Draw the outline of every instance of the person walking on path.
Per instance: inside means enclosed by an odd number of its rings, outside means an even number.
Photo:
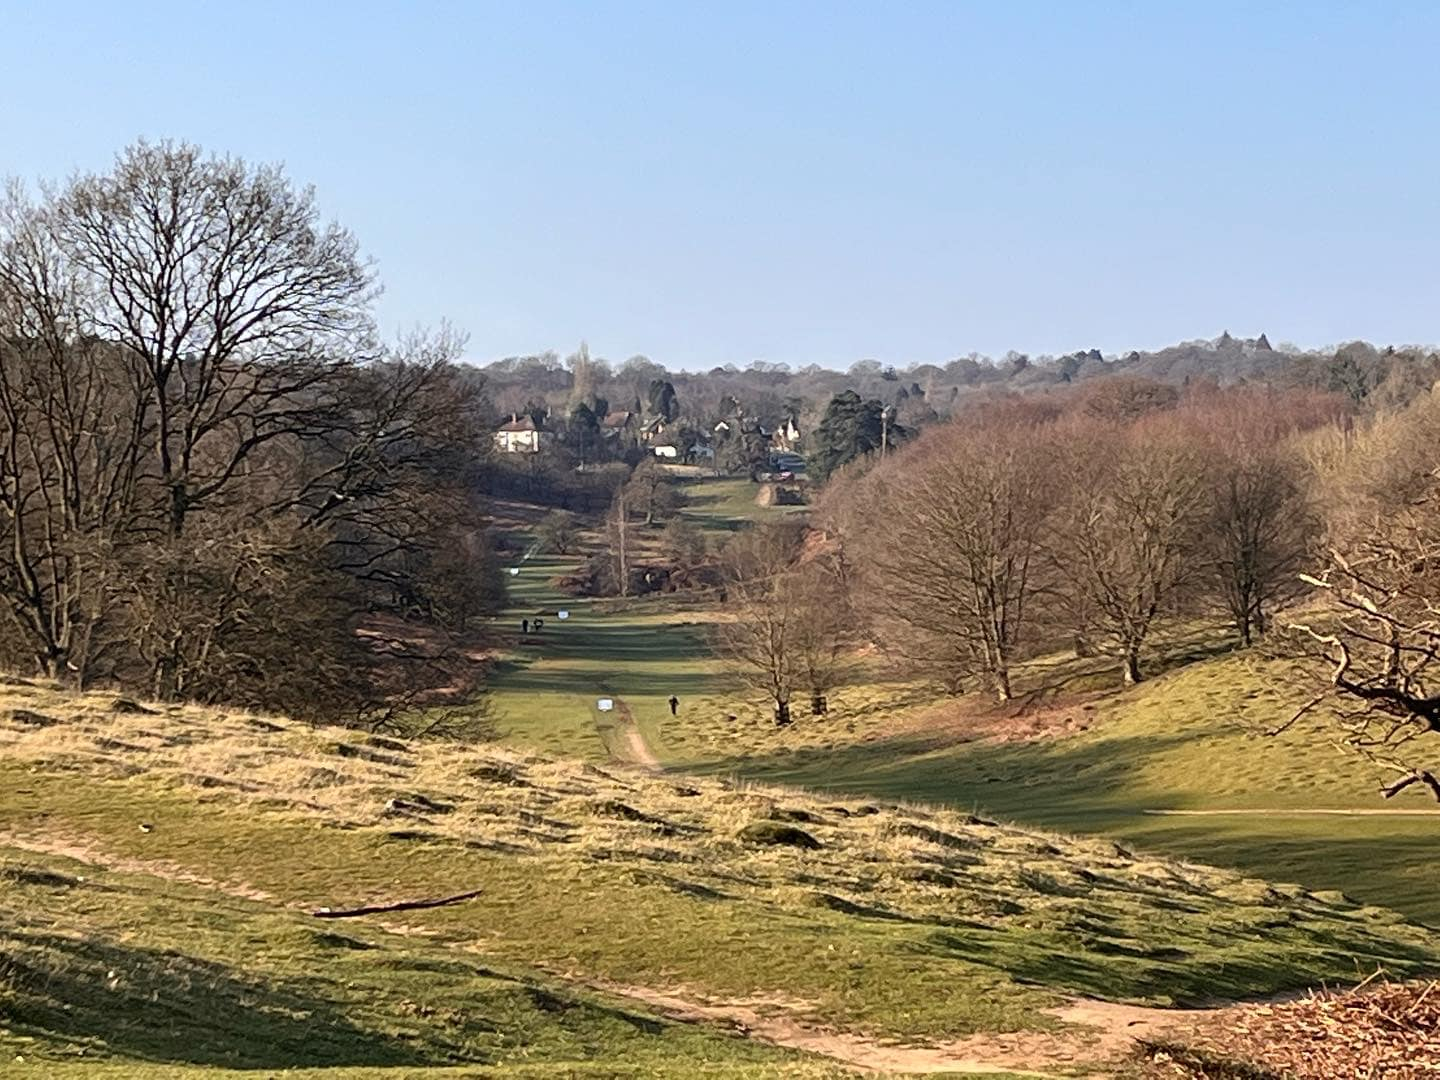
[[[668,700],[668,702],[672,716],[677,715],[679,700],[676,696],[672,695]]]
[[[522,634],[529,634],[530,625],[529,618],[524,618],[526,619],[522,619]]]

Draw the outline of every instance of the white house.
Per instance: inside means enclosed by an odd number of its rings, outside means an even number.
[[[782,423],[770,436],[773,448],[781,451],[792,452],[796,449],[800,436],[798,425],[793,417],[787,416]]]
[[[502,425],[494,435],[496,448],[506,453],[534,453],[539,452],[548,433],[542,431],[531,416],[527,415],[522,417],[512,414],[512,420]]]

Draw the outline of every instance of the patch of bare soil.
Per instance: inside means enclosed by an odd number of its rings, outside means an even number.
[[[615,722],[609,730],[609,737],[603,729],[601,735],[612,758],[618,761],[638,766],[652,772],[662,771],[663,767],[646,742],[627,703],[616,697],[614,703]]]
[[[1271,1080],[1332,1080],[1343,1076],[1366,1080],[1435,1080],[1440,1077],[1440,982],[1364,986],[1353,991],[1320,993],[1284,1003],[1235,1006],[1214,1015],[1181,1040],[1157,1041],[1148,1048],[1149,1077],[1194,1080]]]
[[[774,1045],[818,1054],[861,1071],[885,1074],[1016,1074],[1044,1077],[1059,1075],[1101,1077],[1113,1076],[1113,1067],[1131,1059],[1139,1045],[1167,1038],[1211,1014],[1203,1010],[1166,1010],[1079,999],[1051,1012],[1068,1027],[1059,1031],[984,1034],[938,1043],[911,1045],[871,1039],[859,1034],[823,1028],[814,1022],[806,1003],[774,997],[719,1001],[675,991],[591,981],[585,984],[598,990],[642,1002],[670,1019],[683,1022],[725,1024],[744,1036]]]
[[[1094,722],[1094,707],[1090,700],[1083,698],[1065,702],[1040,704],[1017,702],[1001,704],[981,701],[972,696],[945,701],[912,714],[896,729],[895,734],[932,740],[937,747],[974,742],[996,743],[1033,741],[1070,736],[1088,730]]]

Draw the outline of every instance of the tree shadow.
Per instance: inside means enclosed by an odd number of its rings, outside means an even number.
[[[401,1040],[359,1027],[334,1003],[325,1000],[303,984],[256,978],[228,966],[180,953],[38,931],[10,930],[0,940],[0,973],[23,991],[8,1012],[6,1024],[16,1034],[103,1044],[108,1052],[140,1060],[247,1069],[338,1066],[342,1065],[417,1066],[435,1063],[431,1057]]]

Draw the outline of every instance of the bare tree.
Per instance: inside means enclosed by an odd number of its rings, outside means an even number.
[[[104,627],[116,554],[130,541],[135,517],[145,509],[143,446],[151,430],[145,405],[130,392],[135,371],[124,352],[80,332],[85,295],[48,229],[48,215],[12,187],[0,206],[0,542],[0,599],[41,672],[52,678],[73,677],[82,683],[107,643]]]
[[[668,519],[680,505],[680,494],[674,485],[672,477],[656,458],[652,456],[642,460],[634,471],[627,485],[629,503],[632,513],[643,515],[643,525],[650,527]]]
[[[461,340],[451,332],[411,337],[388,351],[373,347],[369,332],[370,275],[347,232],[319,222],[310,192],[294,190],[278,171],[204,157],[192,147],[139,145],[123,153],[110,175],[83,177],[35,202],[12,186],[0,207],[0,662],[32,661],[44,675],[81,682],[102,677],[161,696],[233,701],[331,717],[396,704],[382,682],[370,677],[358,631],[364,614],[384,611],[457,627],[503,604],[503,590],[478,505],[477,446],[483,444],[479,385],[454,368]]]
[[[1440,740],[1440,521],[1440,399],[1433,391],[1401,415],[1381,418],[1353,441],[1322,482],[1330,545],[1314,572],[1304,579],[1316,588],[1321,607],[1291,626],[1308,648],[1319,690],[1283,728],[1310,713],[1327,713],[1338,726],[1340,743],[1364,757],[1390,777],[1380,790],[1387,798],[1418,784],[1440,800],[1440,770],[1434,762]]]
[[[1122,428],[1100,422],[1077,424],[1066,430],[1073,470],[1068,476],[1069,494],[1057,553],[1059,572],[1069,580],[1071,600],[1092,616],[1119,656],[1126,685],[1141,681],[1140,653],[1157,621],[1176,611],[1197,574],[1197,543],[1206,508],[1207,479],[1198,448],[1183,429],[1162,415]]]
[[[82,331],[115,344],[134,360],[156,433],[152,441],[159,479],[168,497],[167,529],[180,536],[190,513],[223,493],[259,448],[275,439],[310,429],[315,397],[337,364],[347,362],[362,349],[369,332],[368,301],[374,292],[371,274],[349,232],[320,220],[311,190],[295,190],[277,167],[252,167],[235,159],[207,158],[193,145],[142,142],[120,153],[112,173],[75,178],[47,209],[46,222],[89,296]]]
[[[579,526],[575,515],[569,511],[557,510],[549,513],[539,523],[536,530],[536,539],[546,550],[562,556],[567,555],[574,549],[579,537]]]
[[[749,529],[732,540],[721,557],[726,589],[726,618],[712,630],[712,640],[718,655],[729,661],[744,684],[765,694],[771,702],[777,727],[791,723],[790,701],[803,676],[799,648],[804,612],[800,590],[790,587],[789,572],[797,551],[798,531],[780,524]]]
[[[1011,670],[1024,645],[1030,611],[1039,586],[1041,557],[1055,497],[1053,456],[1048,447],[1048,427],[1022,423],[982,424],[964,416],[954,424],[929,435],[862,480],[852,499],[864,522],[849,530],[849,544],[863,583],[864,603],[875,633],[888,648],[922,670],[937,674],[956,689],[971,675],[981,674],[1001,701],[1011,697]]]
[[[793,636],[797,683],[809,691],[811,715],[825,715],[829,710],[828,695],[846,681],[853,667],[854,650],[859,643],[857,623],[839,552],[833,549],[810,555],[788,571],[777,586],[785,594],[783,602],[794,606],[796,617]]]
[[[626,484],[616,492],[605,521],[605,535],[610,561],[610,568],[619,596],[629,596],[630,575],[634,560],[633,549],[634,545],[633,528],[630,518],[629,488]]]
[[[1282,396],[1268,390],[1259,392],[1226,391],[1183,411],[1204,451],[1205,468],[1212,491],[1201,538],[1202,557],[1210,585],[1230,619],[1243,646],[1267,632],[1271,608],[1301,591],[1299,575],[1313,549],[1321,527],[1310,501],[1310,476],[1291,439],[1298,432],[1336,418],[1335,403],[1307,395]]]

